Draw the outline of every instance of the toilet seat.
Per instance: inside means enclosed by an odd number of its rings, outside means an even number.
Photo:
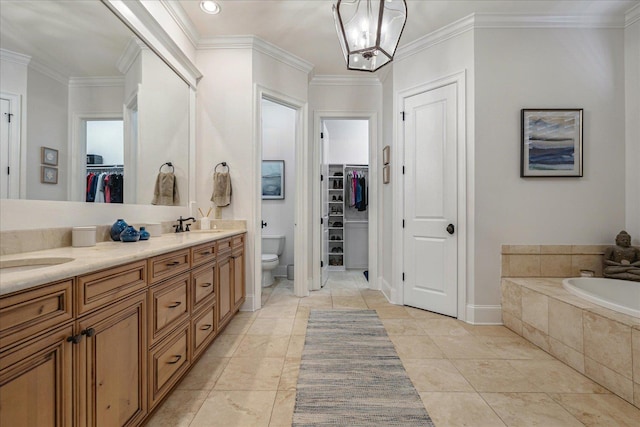
[[[274,254],[262,254],[262,259],[261,257],[262,262],[270,262],[277,261],[278,259],[278,255]]]

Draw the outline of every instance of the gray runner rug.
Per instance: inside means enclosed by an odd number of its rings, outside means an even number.
[[[418,394],[408,376],[375,310],[336,311],[311,311],[307,331],[298,381],[293,423],[293,427],[312,426],[403,426],[409,427],[434,426]]]

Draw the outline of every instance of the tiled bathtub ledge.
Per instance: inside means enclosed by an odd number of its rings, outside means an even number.
[[[562,278],[503,278],[501,283],[503,322],[507,327],[560,360],[608,389],[619,396],[640,408],[640,318],[630,316],[595,305],[570,294],[562,288]]]

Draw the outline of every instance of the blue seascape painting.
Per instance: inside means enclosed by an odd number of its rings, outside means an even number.
[[[581,123],[580,116],[574,112],[562,111],[527,111],[523,117],[525,121],[523,125],[525,150],[524,165],[527,171],[532,172],[539,171],[547,174],[557,172],[562,175],[578,170],[577,164],[580,160],[579,155],[579,140],[581,131],[580,127]]]
[[[284,199],[284,161],[262,161],[262,199]]]

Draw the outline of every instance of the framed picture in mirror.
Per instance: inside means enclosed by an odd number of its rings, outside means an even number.
[[[42,146],[41,149],[41,163],[46,165],[57,166],[58,164],[58,150]]]
[[[53,167],[41,166],[41,183],[50,184],[57,184],[58,180],[58,169]]]

